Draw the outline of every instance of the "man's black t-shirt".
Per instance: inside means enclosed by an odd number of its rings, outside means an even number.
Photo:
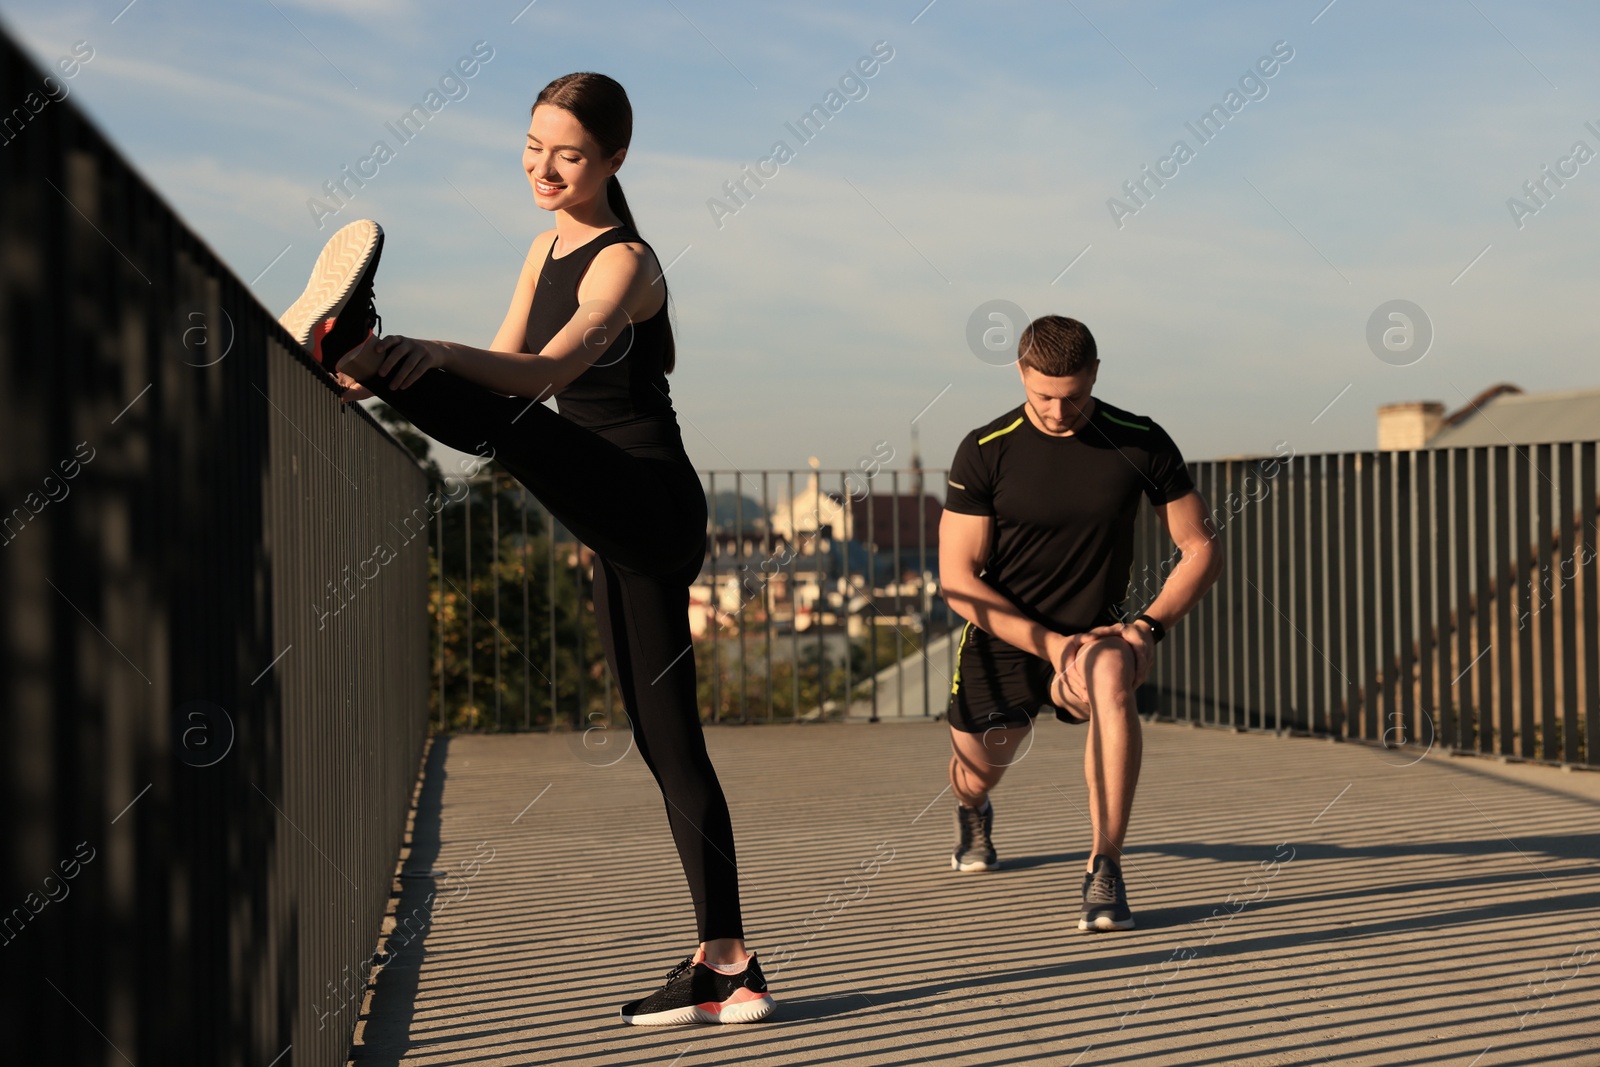
[[[1178,498],[1194,489],[1179,448],[1157,423],[1096,399],[1088,425],[1069,436],[1055,437],[1034,427],[1022,405],[965,436],[951,466],[945,508],[953,512],[993,517],[995,530],[982,578],[1028,617],[1059,633],[1076,633],[1115,621],[1129,584],[1133,553],[1133,530],[1141,493],[1156,506]]]

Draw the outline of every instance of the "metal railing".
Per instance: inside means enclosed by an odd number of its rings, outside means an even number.
[[[831,718],[928,717],[943,713],[954,664],[953,617],[940,595],[937,579],[938,522],[942,507],[944,471],[759,470],[702,472],[709,514],[706,563],[690,594],[702,719],[711,722],[795,721]],[[494,467],[452,497],[435,524],[433,606],[435,662],[433,716],[441,729],[579,729],[622,724],[620,698],[602,656],[591,599],[593,558],[510,475]]]
[[[1600,765],[1600,629],[1597,625],[1596,445],[1595,441],[1406,452],[1360,452],[1190,464],[1221,531],[1228,565],[1218,585],[1160,648],[1153,677],[1168,715],[1198,723],[1333,735],[1422,752],[1434,744],[1446,750],[1576,765]],[[1131,603],[1147,604],[1176,560],[1148,509],[1140,519]]]
[[[427,481],[413,459],[359,408],[342,408],[332,385],[241,283],[68,101],[47,99],[40,72],[8,38],[0,40],[0,110],[33,99],[0,146],[0,227],[5,235],[0,316],[0,718],[6,827],[0,865],[0,1022],[10,1054],[28,1061],[238,1064],[343,1063],[388,899],[425,739],[429,672],[426,541],[399,532],[426,497]]]
[[[1414,452],[1362,452],[1192,463],[1189,467],[1223,537],[1227,565],[1222,579],[1162,648],[1140,707],[1197,723],[1331,735],[1388,744],[1593,766],[1600,730],[1596,605],[1595,444],[1577,443]],[[942,487],[944,471],[766,471],[702,471],[710,509],[707,561],[692,593],[703,720],[743,722],[942,714],[954,665],[956,619],[939,594],[936,557],[940,498],[911,484]],[[472,579],[461,517],[444,540],[452,589],[475,588],[476,637],[434,682],[441,723],[509,728],[587,728],[621,724],[620,705],[600,655],[588,593],[590,559],[559,527],[550,539],[542,510],[505,475],[499,475],[501,508],[515,506],[531,541],[478,530],[473,543],[531,561],[510,567],[519,584]],[[1128,607],[1148,605],[1180,557],[1147,507],[1139,516]],[[503,604],[532,601],[533,636],[513,648],[511,633],[529,621]],[[477,489],[478,521],[491,505],[486,486]]]

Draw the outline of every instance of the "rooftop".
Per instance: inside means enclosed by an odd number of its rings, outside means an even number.
[[[1600,438],[1600,387],[1540,393],[1497,392],[1480,404],[1467,406],[1448,417],[1445,426],[1426,443],[1430,448],[1559,442]]]

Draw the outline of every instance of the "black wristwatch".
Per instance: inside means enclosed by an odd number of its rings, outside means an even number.
[[[1150,615],[1141,613],[1134,618],[1134,622],[1144,621],[1149,626],[1154,643],[1159,644],[1165,636],[1166,628],[1161,622]]]

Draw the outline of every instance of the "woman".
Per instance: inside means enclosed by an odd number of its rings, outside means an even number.
[[[575,72],[546,85],[533,106],[523,162],[538,207],[555,213],[555,227],[535,239],[503,322],[489,350],[393,335],[374,339],[370,289],[375,253],[321,344],[323,361],[336,360],[349,399],[378,395],[427,434],[461,451],[491,454],[597,555],[593,595],[605,654],[620,688],[639,752],[660,786],[697,915],[700,948],[670,972],[661,990],[621,1008],[625,1023],[754,1022],[774,1010],[758,962],[744,947],[731,820],[700,729],[687,590],[699,571],[705,551],[706,502],[699,480],[684,450],[666,385],[675,357],[663,272],[651,248],[639,238],[617,177],[631,137],[632,110],[622,86],[605,75]],[[537,402],[555,395],[559,414]]]

